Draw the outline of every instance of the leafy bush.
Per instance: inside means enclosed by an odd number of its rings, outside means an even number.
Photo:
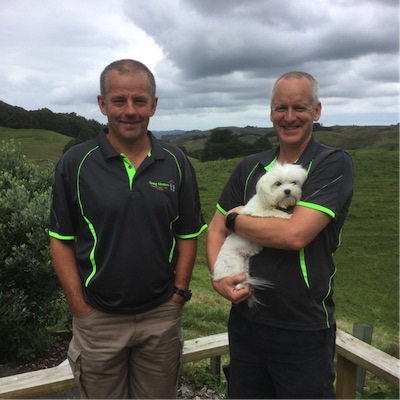
[[[0,349],[0,362],[15,360],[25,361],[33,358],[51,344],[52,337],[47,329],[58,323],[63,311],[63,303],[61,299],[61,289],[51,263],[49,250],[47,229],[52,181],[52,172],[26,162],[20,149],[11,141],[0,143],[0,309],[0,331],[2,335],[2,345]]]

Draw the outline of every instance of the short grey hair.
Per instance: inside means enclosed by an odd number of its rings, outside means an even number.
[[[107,74],[113,70],[117,71],[119,74],[124,75],[139,73],[145,73],[149,79],[151,95],[153,99],[156,94],[156,84],[154,76],[147,66],[140,62],[135,60],[127,59],[121,59],[113,62],[106,67],[103,71],[100,76],[100,90],[102,97],[107,93],[106,82]]]
[[[300,79],[304,78],[310,81],[310,82],[312,86],[312,96],[314,108],[318,104],[319,100],[319,86],[318,82],[313,76],[308,73],[300,71],[292,71],[284,74],[277,79],[271,91],[271,107],[272,107],[275,95],[275,89],[278,82],[283,79],[295,78]]]

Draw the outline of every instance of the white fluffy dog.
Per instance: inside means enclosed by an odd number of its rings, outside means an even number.
[[[285,218],[287,219],[291,217],[290,210],[299,200],[301,196],[301,188],[307,176],[305,169],[298,165],[275,163],[273,167],[260,178],[256,186],[256,193],[240,211],[239,214],[245,214],[258,217],[268,217]],[[246,284],[251,284],[253,288],[272,287],[273,284],[263,279],[249,276],[249,261],[250,257],[256,255],[262,250],[261,246],[242,237],[235,233],[231,233],[224,242],[217,257],[214,269],[213,280],[218,281],[226,277],[238,274],[245,274],[247,278],[244,282],[240,283],[235,287],[242,288]],[[247,301],[250,307],[259,302],[254,295]]]

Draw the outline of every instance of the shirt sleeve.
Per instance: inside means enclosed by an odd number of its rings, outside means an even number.
[[[73,240],[75,239],[77,219],[76,210],[73,205],[74,191],[73,177],[66,167],[67,163],[64,156],[57,165],[55,172],[55,176],[50,214],[49,235],[61,240]]]
[[[196,175],[193,167],[188,159],[184,156],[183,161],[183,169],[182,184],[179,195],[179,218],[176,227],[176,236],[182,239],[188,239],[197,237],[203,230],[207,228],[207,224],[205,223],[200,203],[200,199]]]
[[[352,161],[350,157],[346,152],[339,150],[335,150],[326,155],[324,154],[312,161],[312,165],[308,173],[307,179],[303,186],[302,197],[298,205],[316,209],[325,213],[335,219],[353,195],[354,175]]]

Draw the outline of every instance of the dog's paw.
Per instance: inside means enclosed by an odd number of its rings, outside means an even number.
[[[236,283],[235,289],[239,289],[237,290],[242,289],[245,287],[245,283],[238,283],[237,285]]]

